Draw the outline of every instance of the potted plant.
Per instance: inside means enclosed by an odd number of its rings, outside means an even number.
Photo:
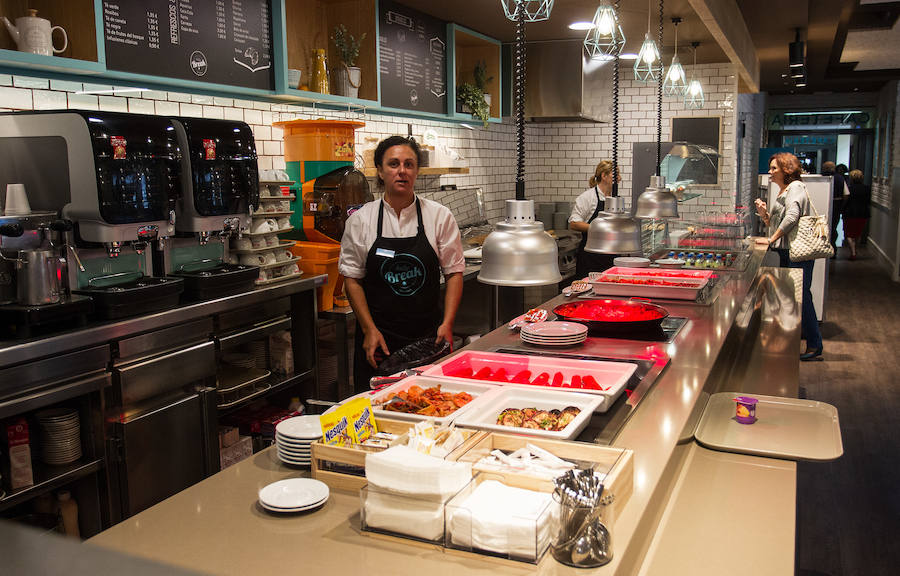
[[[357,39],[342,24],[335,27],[334,32],[331,38],[334,44],[339,51],[342,65],[337,71],[336,93],[341,96],[358,97],[358,92],[361,82],[361,70],[356,65],[361,43],[367,37],[365,32]]]
[[[461,111],[470,113],[476,118],[480,119],[486,128],[490,114],[490,95],[485,92],[487,85],[493,77],[487,77],[487,67],[484,61],[477,62],[473,71],[474,83],[465,82],[457,87],[457,101]]]

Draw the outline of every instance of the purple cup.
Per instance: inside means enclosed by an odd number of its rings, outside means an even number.
[[[752,424],[757,420],[756,415],[756,406],[759,401],[755,398],[743,396],[740,396],[733,399],[736,403],[736,410],[735,419],[742,424]]]

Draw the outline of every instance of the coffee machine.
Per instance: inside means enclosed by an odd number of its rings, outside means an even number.
[[[153,311],[176,304],[184,284],[178,278],[153,277],[150,247],[154,241],[174,234],[176,191],[180,185],[181,153],[173,122],[163,117],[96,111],[64,110],[58,111],[9,113],[0,115],[0,183],[25,182],[32,207],[57,211],[76,226],[70,235],[76,247],[73,254],[81,264],[68,267],[68,282],[73,294],[90,295],[101,318],[114,318]]]
[[[172,119],[181,152],[181,171],[179,192],[175,204],[175,236],[164,243],[157,263],[164,273],[182,278],[185,282],[185,299],[194,300],[216,297],[251,289],[258,274],[258,267],[228,262],[228,238],[240,236],[250,226],[250,215],[258,202],[258,167],[254,137],[249,125],[243,122],[196,118],[177,117]]]

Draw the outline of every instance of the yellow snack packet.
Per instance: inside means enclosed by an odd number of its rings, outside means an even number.
[[[353,438],[355,443],[361,444],[374,434],[378,432],[372,410],[371,400],[366,397],[354,400],[346,404],[349,415],[349,422]]]
[[[352,444],[353,440],[350,423],[346,406],[341,406],[332,412],[320,415],[320,423],[322,428],[323,436],[322,442],[327,445],[344,446]]]

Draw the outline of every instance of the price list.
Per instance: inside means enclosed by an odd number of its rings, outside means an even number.
[[[156,76],[271,90],[274,86],[271,34],[271,0],[103,0],[103,20],[107,65],[110,69]]]

